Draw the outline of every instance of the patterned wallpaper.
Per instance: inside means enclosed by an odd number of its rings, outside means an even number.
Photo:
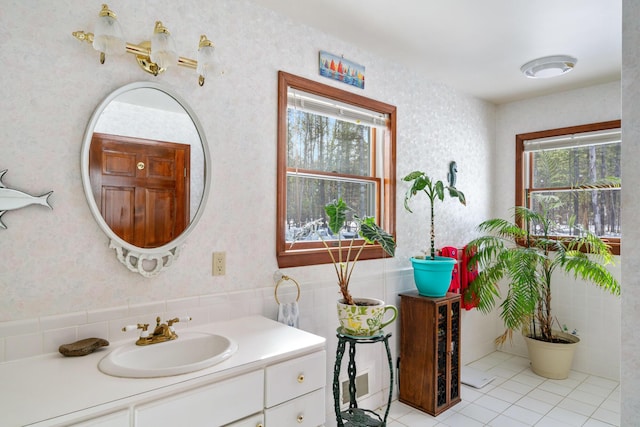
[[[458,184],[470,200],[467,209],[450,202],[438,212],[439,244],[461,245],[472,236],[474,225],[489,214],[491,196],[490,174],[494,134],[494,106],[440,85],[325,34],[292,23],[247,1],[222,0],[181,4],[168,1],[110,2],[129,41],[143,40],[159,18],[172,30],[180,55],[194,57],[199,33],[206,33],[215,44],[220,67],[200,88],[194,71],[179,66],[157,77],[141,72],[131,55],[111,56],[100,66],[97,53],[71,36],[71,31],[92,28],[100,3],[68,0],[52,5],[44,1],[9,3],[0,15],[2,52],[9,60],[3,70],[7,82],[2,86],[3,154],[0,167],[9,169],[8,183],[37,194],[52,189],[53,212],[37,207],[7,213],[3,218],[9,229],[2,231],[2,245],[9,248],[0,260],[1,277],[0,321],[149,302],[161,295],[167,299],[272,287],[272,276],[277,267],[274,250],[275,231],[276,107],[277,73],[280,69],[398,106],[397,176],[419,167],[445,179],[449,161],[458,161]],[[79,156],[84,130],[95,108],[114,89],[134,81],[156,81],[169,87],[187,101],[203,125],[212,158],[212,190],[200,224],[190,236],[175,266],[154,279],[144,279],[121,266],[89,211],[80,185]],[[409,256],[426,246],[427,230],[423,209],[412,215],[401,209],[404,188],[398,183],[398,257],[383,262],[388,270],[409,269]],[[367,86],[365,91],[318,76],[318,50],[342,53],[367,66]],[[303,282],[316,282],[332,272],[328,266],[316,266],[288,271]],[[220,277],[211,276],[211,256],[214,251],[227,251],[227,275]],[[381,270],[383,261],[367,261],[367,269]],[[38,55],[25,54],[37,46]]]
[[[154,21],[160,19],[173,31],[180,55],[195,58],[198,36],[204,32],[215,44],[219,67],[201,88],[193,70],[176,67],[157,77],[143,73],[130,55],[108,57],[106,63],[100,66],[97,53],[71,36],[72,30],[91,30],[101,2],[74,0],[31,0],[4,4],[0,19],[0,50],[3,56],[0,114],[2,143],[1,169],[9,169],[4,183],[36,195],[52,190],[53,212],[37,206],[7,213],[2,219],[9,229],[0,231],[0,361],[6,360],[7,347],[32,342],[19,337],[42,332],[48,324],[78,330],[77,325],[106,313],[117,322],[159,311],[175,312],[194,307],[215,307],[205,317],[215,320],[224,315],[262,314],[274,317],[273,274],[277,267],[275,255],[276,123],[277,73],[280,69],[398,106],[397,177],[419,168],[445,180],[449,161],[458,163],[458,185],[467,195],[468,207],[451,202],[437,207],[438,245],[461,245],[474,236],[474,226],[487,217],[502,213],[512,202],[512,158],[510,145],[514,133],[619,117],[619,95],[614,84],[498,107],[471,97],[326,34],[293,23],[246,0],[141,1],[111,0],[108,5],[117,12],[128,41],[148,40]],[[212,190],[203,216],[174,267],[150,280],[130,272],[118,262],[88,208],[81,185],[79,156],[85,128],[96,106],[114,89],[135,81],[156,81],[172,89],[188,102],[202,123],[212,157]],[[402,210],[403,184],[398,182],[396,258],[362,263],[356,270],[355,290],[392,302],[399,291],[411,288],[409,257],[426,246],[427,233],[425,209],[416,202],[414,215]],[[330,265],[288,269],[286,273],[302,283],[304,303],[301,327],[329,338],[328,351],[335,349],[335,283]],[[469,311],[463,317],[463,363],[492,351],[491,342],[501,328],[496,318]],[[338,53],[366,66],[367,83],[365,91],[318,76],[318,50]],[[214,250],[227,252],[227,275],[211,277],[211,257]],[[55,348],[61,338],[54,333],[33,348],[12,353],[16,358]],[[375,354],[362,357],[374,367],[382,358]],[[637,353],[631,345],[622,349],[631,359]],[[385,386],[379,377],[373,391]]]

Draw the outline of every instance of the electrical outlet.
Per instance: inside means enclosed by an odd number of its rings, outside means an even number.
[[[212,272],[213,276],[221,276],[225,275],[226,267],[226,252],[214,252],[213,255]]]

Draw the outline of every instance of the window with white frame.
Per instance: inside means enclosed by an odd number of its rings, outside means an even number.
[[[613,253],[619,254],[621,234],[620,222],[621,200],[620,159],[621,138],[620,121],[612,121],[581,126],[517,135],[516,142],[517,149],[516,156],[516,204],[539,211],[541,197],[550,196],[560,202],[552,209],[557,236],[578,234],[581,228],[588,229],[609,242]]]

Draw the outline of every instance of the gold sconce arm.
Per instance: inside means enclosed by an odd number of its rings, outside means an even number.
[[[136,58],[141,68],[150,74],[157,75],[165,70],[165,68],[161,68],[151,61],[150,56],[150,41],[144,41],[139,44],[126,43],[126,53],[133,54]],[[94,39],[94,35],[93,33],[80,30],[72,32],[72,34],[78,41],[85,41],[90,44],[92,44]],[[179,56],[177,64],[187,68],[196,69],[198,64],[196,60]],[[103,59],[100,63],[104,63]]]
[[[85,41],[92,45],[94,49],[100,51],[100,63],[104,64],[106,54],[118,54],[126,52],[135,56],[140,67],[145,71],[156,76],[175,64],[196,70],[199,77],[198,82],[201,87],[204,83],[207,71],[211,71],[214,59],[213,55],[214,45],[204,35],[200,36],[197,60],[179,56],[175,53],[175,44],[168,29],[160,21],[156,21],[154,31],[150,41],[144,41],[137,44],[125,42],[122,32],[115,13],[109,9],[107,5],[103,3],[94,32],[76,31],[71,34],[80,41]]]
[[[81,31],[76,31],[72,32],[73,36],[80,41],[85,41],[91,44],[93,43],[94,38],[94,34],[89,32],[87,32],[80,30]]]

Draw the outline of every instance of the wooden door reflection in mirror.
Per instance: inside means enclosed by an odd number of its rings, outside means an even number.
[[[89,155],[90,177],[93,195],[102,216],[110,228],[122,239],[140,248],[152,248],[161,246],[173,240],[183,232],[189,224],[190,174],[190,145],[98,133],[94,132]]]

